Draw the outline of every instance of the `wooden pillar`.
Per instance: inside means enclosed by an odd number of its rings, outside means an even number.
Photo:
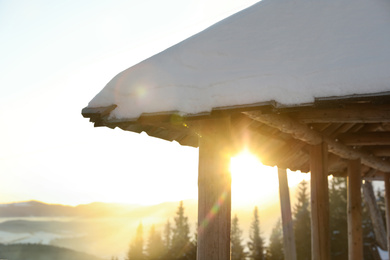
[[[385,192],[386,213],[387,234],[387,238],[388,256],[390,260],[390,181],[389,177],[390,178],[389,174],[385,174],[384,176]]]
[[[327,159],[327,144],[323,142],[320,144],[311,146],[310,156],[311,164],[310,162],[311,178],[311,212],[312,256],[313,260],[330,260],[330,239],[329,214],[328,176]]]
[[[373,187],[372,183],[369,181],[365,180],[364,184],[363,185],[363,190],[364,198],[370,214],[371,221],[372,223],[376,241],[381,249],[383,250],[387,250],[387,242],[385,226],[381,213],[377,204]]]
[[[292,217],[290,200],[288,183],[286,170],[278,168],[279,186],[280,202],[282,219],[283,233],[284,250],[285,260],[296,260],[296,249]]]
[[[229,170],[231,137],[230,134],[230,117],[224,117],[222,118],[202,120],[200,129],[199,148],[199,160],[198,193],[198,237],[197,260],[230,260],[230,239],[231,217],[231,178]]]
[[[349,260],[363,260],[363,243],[362,226],[361,187],[361,165],[360,158],[356,160],[350,160],[348,163],[348,184],[347,182],[348,190],[347,203],[348,211],[348,240]]]

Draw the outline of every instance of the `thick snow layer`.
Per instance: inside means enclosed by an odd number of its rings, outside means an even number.
[[[111,118],[137,118],[143,113],[178,111],[184,114],[205,112],[217,107],[244,105],[274,100],[282,105],[296,105],[304,103],[313,102],[315,97],[324,97],[374,93],[390,91],[390,2],[386,0],[292,0],[264,0],[216,24],[194,36],[120,73],[110,81],[102,91],[89,103],[89,107],[97,107],[115,104],[119,106],[111,113]]]

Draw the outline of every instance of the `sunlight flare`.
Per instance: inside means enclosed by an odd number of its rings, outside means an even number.
[[[272,167],[263,165],[258,157],[246,150],[231,158],[230,168],[232,179],[232,204],[240,206],[262,204],[271,204],[276,202],[279,198],[279,184],[278,180],[277,167]],[[303,180],[307,181],[311,178],[309,174],[298,172],[293,172],[288,170],[288,181],[290,187],[295,187]]]

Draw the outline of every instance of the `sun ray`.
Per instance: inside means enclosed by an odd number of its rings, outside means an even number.
[[[240,207],[249,205],[268,204],[277,203],[279,196],[279,186],[277,168],[263,165],[258,157],[246,150],[245,150],[231,158],[230,170],[232,177],[232,204]],[[310,175],[305,173],[288,171],[288,178],[289,186],[292,187],[296,186],[303,180],[310,180]]]

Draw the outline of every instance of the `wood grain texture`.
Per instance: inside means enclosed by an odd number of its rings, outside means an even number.
[[[230,260],[230,239],[231,217],[231,179],[229,170],[231,137],[230,130],[230,117],[206,120],[201,122],[199,144],[199,167],[198,190],[198,239],[197,260]]]
[[[283,236],[284,250],[285,260],[296,260],[296,251],[295,240],[292,217],[289,190],[287,177],[287,173],[285,169],[278,168],[279,187],[280,201],[282,220],[283,232]]]
[[[349,260],[363,260],[363,241],[362,226],[361,187],[362,180],[361,173],[361,163],[359,159],[355,160],[348,161],[348,187],[347,206],[348,228],[348,240]]]
[[[323,142],[316,145],[312,145],[310,153],[311,162],[310,166],[311,170],[311,216],[312,238],[312,260],[330,260],[330,238],[329,215],[329,203],[327,171],[327,144]]]

